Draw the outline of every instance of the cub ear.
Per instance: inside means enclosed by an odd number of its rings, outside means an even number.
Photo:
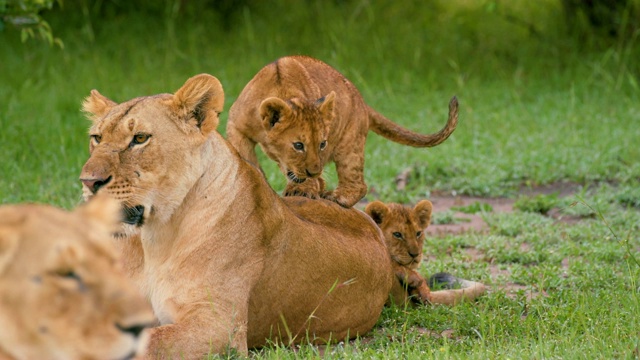
[[[375,223],[379,225],[383,222],[385,217],[389,214],[389,208],[383,202],[379,201],[373,201],[367,205],[365,209],[365,213],[369,215],[373,219]]]
[[[104,96],[94,89],[95,90],[91,90],[90,95],[86,97],[82,105],[82,110],[87,116],[90,120],[95,121],[101,118],[109,112],[109,111],[118,104]]]
[[[217,128],[219,121],[219,114],[222,112],[224,104],[224,92],[221,84],[217,78],[208,74],[200,74],[188,79],[182,87],[175,92],[173,99],[173,108],[182,120],[189,121],[194,118],[197,126],[201,131],[205,135]]]
[[[118,226],[122,220],[122,208],[119,202],[105,195],[96,195],[87,202],[74,210],[74,213],[79,215],[86,221],[90,222],[92,227],[106,235],[110,235],[118,230]]]
[[[268,131],[272,129],[275,125],[290,116],[292,110],[291,109],[284,100],[276,97],[271,97],[262,101],[259,107],[260,116],[262,120],[263,127]]]
[[[319,107],[321,113],[324,120],[327,125],[333,121],[335,114],[334,110],[335,106],[335,99],[336,95],[335,91],[331,91],[328,95],[317,100],[316,103]]]
[[[423,229],[427,228],[430,224],[431,217],[432,213],[432,203],[428,200],[422,200],[416,204],[413,210],[414,216],[418,219],[420,227]]]

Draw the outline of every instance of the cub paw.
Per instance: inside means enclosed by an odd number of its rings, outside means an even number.
[[[320,194],[322,198],[331,201],[335,202],[344,207],[349,208],[356,204],[359,199],[355,199],[349,196],[341,195],[338,191],[334,190],[335,191],[325,191]]]
[[[301,196],[313,199],[317,199],[320,198],[320,192],[322,191],[324,182],[317,179],[308,178],[307,180],[302,183],[288,182],[283,193],[283,196]]]

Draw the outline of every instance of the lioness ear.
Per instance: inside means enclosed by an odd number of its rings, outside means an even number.
[[[389,208],[385,204],[380,201],[373,201],[366,206],[365,211],[374,221],[376,224],[380,225],[389,212]]]
[[[18,233],[10,226],[0,225],[0,274],[3,274],[5,270],[11,262],[15,254],[18,247]]]
[[[106,234],[111,234],[117,231],[122,218],[121,212],[122,212],[121,206],[119,202],[105,195],[96,195],[87,202],[76,209],[74,213],[78,214],[91,223],[92,227]]]
[[[91,90],[90,94],[84,101],[82,105],[82,109],[90,120],[95,121],[100,118],[107,114],[107,113],[118,104],[104,96],[94,89],[95,90]]]
[[[174,93],[173,104],[176,112],[180,118],[186,121],[195,120],[196,125],[204,135],[217,128],[219,121],[219,114],[222,112],[224,104],[224,94],[222,86],[218,79],[208,74],[200,74],[188,79],[182,87]]]
[[[275,97],[271,97],[262,101],[259,107],[260,115],[264,129],[268,131],[272,129],[277,123],[281,122],[283,118],[290,116],[291,110],[285,101],[279,98]]]
[[[431,217],[432,213],[432,203],[428,200],[422,200],[415,206],[413,210],[414,214],[418,220],[421,228],[423,229],[427,228],[430,224]]]
[[[335,91],[331,91],[329,94],[324,97],[317,100],[316,102],[319,106],[320,111],[324,120],[327,125],[331,123],[334,118],[335,99],[336,95]]]

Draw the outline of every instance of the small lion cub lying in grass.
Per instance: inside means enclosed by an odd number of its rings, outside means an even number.
[[[0,334],[0,359],[124,359],[133,357],[143,346],[139,336],[144,327],[156,321],[150,305],[121,271],[111,240],[111,233],[119,223],[120,209],[118,203],[107,198],[98,197],[71,213],[46,205],[0,205]]]
[[[393,203],[385,204],[379,201],[370,202],[366,207],[365,211],[381,229],[391,257],[393,269],[397,279],[392,289],[391,297],[396,304],[401,304],[410,300],[423,304],[435,304],[454,305],[463,300],[472,300],[485,293],[485,286],[480,283],[457,278],[447,273],[439,273],[434,275],[429,279],[429,283],[444,286],[447,290],[432,291],[426,281],[417,271],[422,260],[424,236],[424,230],[429,226],[432,212],[432,203],[427,200],[422,200],[412,209]],[[451,289],[457,286],[461,289]]]

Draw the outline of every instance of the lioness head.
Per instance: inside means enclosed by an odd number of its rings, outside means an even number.
[[[271,153],[277,157],[277,161],[281,169],[292,182],[301,183],[309,177],[319,177],[322,173],[324,165],[327,161],[330,153],[327,149],[330,126],[334,118],[334,106],[336,93],[332,91],[326,96],[314,101],[303,100],[298,98],[293,98],[286,101],[276,97],[271,97],[262,101],[259,108],[263,126],[267,133],[268,141],[266,145]]]
[[[53,207],[38,205],[7,205],[0,207],[0,306],[0,358],[33,359],[122,359],[134,355],[140,331],[155,320],[149,305],[127,280],[121,270],[115,252],[110,243],[110,233],[118,222],[119,205],[110,199],[98,198],[70,213]]]
[[[370,203],[366,206],[365,211],[378,225],[382,231],[389,251],[393,260],[399,264],[413,270],[417,269],[422,259],[422,253],[424,238],[424,234],[423,230],[429,226],[432,212],[432,203],[427,200],[422,200],[412,209],[407,208],[399,204],[385,204],[379,201],[375,201]]]
[[[93,90],[82,106],[93,123],[90,129],[90,157],[84,165],[80,177],[83,184],[83,195],[86,200],[97,193],[105,193],[121,202],[125,210],[125,232],[136,233],[136,228],[151,218],[166,221],[185,197],[191,185],[200,174],[195,171],[202,156],[202,145],[213,130],[217,127],[224,102],[223,90],[219,81],[211,75],[203,74],[191,78],[173,95],[169,94],[141,97],[119,104]]]

